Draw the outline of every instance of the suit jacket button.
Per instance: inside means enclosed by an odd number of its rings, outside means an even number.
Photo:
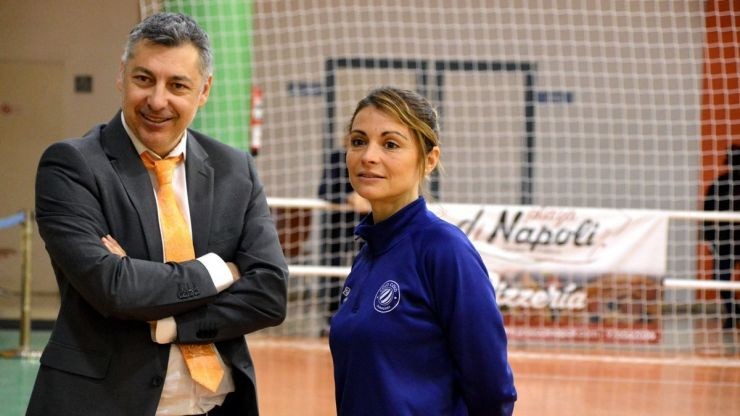
[[[151,381],[151,385],[154,387],[158,387],[162,385],[163,381],[163,378],[160,376],[154,376]]]

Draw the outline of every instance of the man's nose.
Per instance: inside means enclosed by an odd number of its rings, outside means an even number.
[[[167,105],[168,97],[168,92],[164,84],[156,84],[150,91],[148,98],[148,104],[151,109],[156,110],[164,109]]]

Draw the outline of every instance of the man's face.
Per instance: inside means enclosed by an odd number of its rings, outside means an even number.
[[[117,85],[122,95],[122,108],[127,123],[139,140],[146,146],[161,156],[165,156],[178,144],[178,140],[196,115],[198,108],[206,103],[211,85],[211,75],[206,80],[200,70],[200,60],[197,48],[189,43],[175,47],[171,47],[155,44],[147,40],[142,40],[133,48],[133,53],[128,61],[121,64]]]

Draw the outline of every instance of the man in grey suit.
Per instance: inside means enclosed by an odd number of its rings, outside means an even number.
[[[130,32],[117,84],[122,96],[122,109],[110,122],[95,127],[81,138],[55,143],[44,152],[38,168],[36,187],[36,212],[39,230],[51,259],[61,296],[61,307],[51,337],[41,357],[41,364],[26,415],[142,416],[155,415],[258,415],[253,365],[247,347],[245,334],[281,323],[285,317],[287,266],[252,157],[188,128],[199,107],[206,103],[212,82],[211,52],[207,34],[190,18],[180,14],[160,13],[144,20]],[[173,157],[184,158],[174,169],[172,182],[179,208],[190,228],[195,260],[167,262],[158,210],[157,192],[160,185],[141,160],[142,152],[154,159]],[[217,387],[210,390],[192,379],[178,344],[214,344],[223,375]]]

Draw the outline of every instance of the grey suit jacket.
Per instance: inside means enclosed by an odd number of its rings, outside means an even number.
[[[41,157],[36,180],[36,214],[39,230],[51,259],[61,298],[60,311],[43,356],[26,415],[143,416],[155,414],[167,368],[170,346],[152,342],[148,322],[174,315],[178,330],[176,343],[215,343],[222,357],[232,369],[236,391],[228,395],[218,415],[257,415],[254,371],[244,335],[282,322],[286,312],[287,266],[252,157],[194,131],[188,131],[186,174],[196,257],[211,252],[237,264],[243,276],[228,289],[218,294],[205,267],[200,262],[164,263],[155,198],[147,172],[123,128],[119,113],[106,125],[96,126],[82,138],[53,143]],[[123,258],[109,253],[99,240],[105,233],[115,237],[128,254]]]

